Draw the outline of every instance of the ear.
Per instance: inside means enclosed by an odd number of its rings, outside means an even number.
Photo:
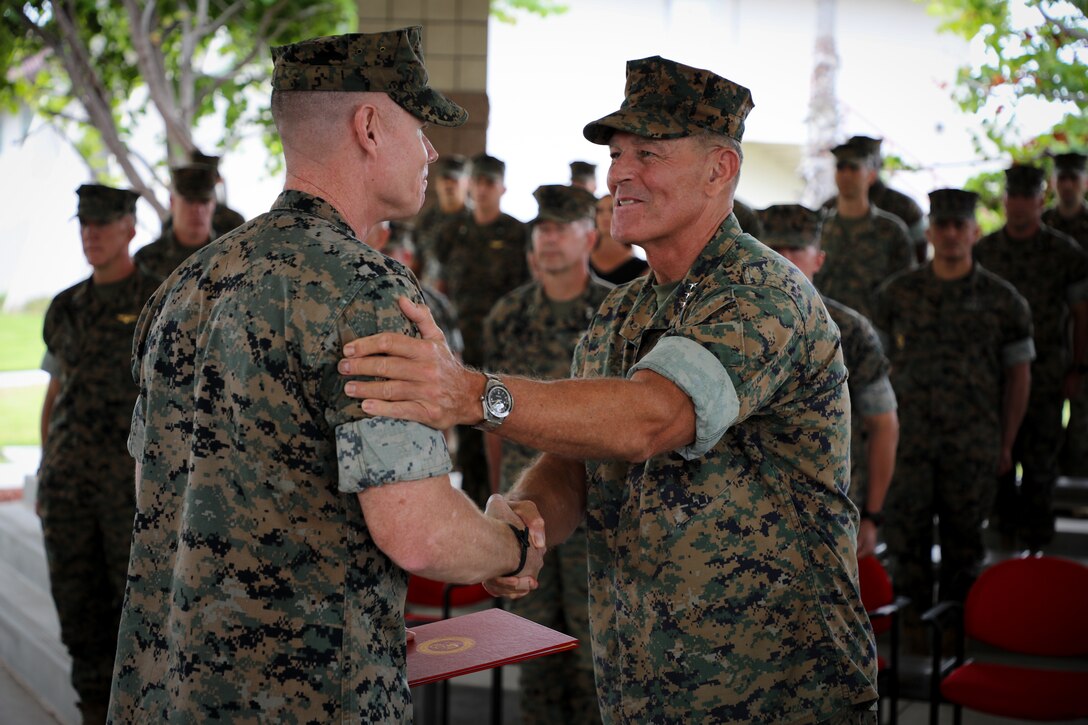
[[[591,252],[596,249],[600,235],[594,224],[587,232],[587,240],[586,251]]]
[[[737,177],[740,167],[740,158],[736,151],[724,146],[716,146],[708,156],[709,172],[707,179],[707,190],[709,196],[716,196],[732,184],[733,180]]]
[[[822,248],[815,254],[813,274],[818,273],[822,268],[826,260],[826,253]]]
[[[382,126],[381,117],[376,106],[369,104],[362,104],[356,108],[352,116],[352,128],[356,142],[365,154],[371,154],[375,153],[382,134]]]

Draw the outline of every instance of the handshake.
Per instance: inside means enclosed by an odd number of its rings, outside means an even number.
[[[509,501],[499,494],[494,494],[487,501],[485,513],[488,517],[507,523],[513,531],[506,534],[516,539],[521,548],[520,566],[508,574],[492,578],[483,582],[483,586],[491,595],[514,599],[519,599],[538,587],[537,576],[543,565],[543,557],[546,552],[544,522],[535,504],[529,501]]]

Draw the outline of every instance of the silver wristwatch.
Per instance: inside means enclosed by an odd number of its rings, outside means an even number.
[[[513,399],[509,390],[497,376],[486,374],[487,380],[481,400],[484,419],[476,428],[486,431],[492,431],[499,427],[511,413],[513,406]]]

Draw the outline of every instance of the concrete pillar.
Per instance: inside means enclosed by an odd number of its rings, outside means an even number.
[[[426,132],[440,154],[459,153],[469,156],[485,151],[489,109],[486,92],[489,0],[358,0],[359,32],[375,32],[417,24],[423,26],[424,54],[431,84],[468,110],[469,120],[462,128],[452,129],[432,126]]]

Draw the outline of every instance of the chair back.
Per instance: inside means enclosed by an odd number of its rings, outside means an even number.
[[[893,602],[895,598],[894,590],[890,577],[881,562],[875,556],[869,555],[858,560],[859,580],[860,591],[863,605],[866,610],[870,612]],[[892,625],[891,617],[870,618],[873,629],[876,634],[880,634],[888,630]]]
[[[418,606],[432,607],[441,609],[445,603],[444,598],[448,585],[442,582],[415,575],[410,575],[406,597],[406,603]],[[493,598],[479,583],[475,585],[457,585],[450,587],[449,596],[449,606],[455,608],[473,605]]]
[[[964,627],[967,635],[988,644],[1012,651],[1039,656],[1076,656],[1088,654],[1088,568],[1077,562],[1057,557],[1043,556],[1014,559],[999,562],[984,571],[970,589],[964,608]]]

